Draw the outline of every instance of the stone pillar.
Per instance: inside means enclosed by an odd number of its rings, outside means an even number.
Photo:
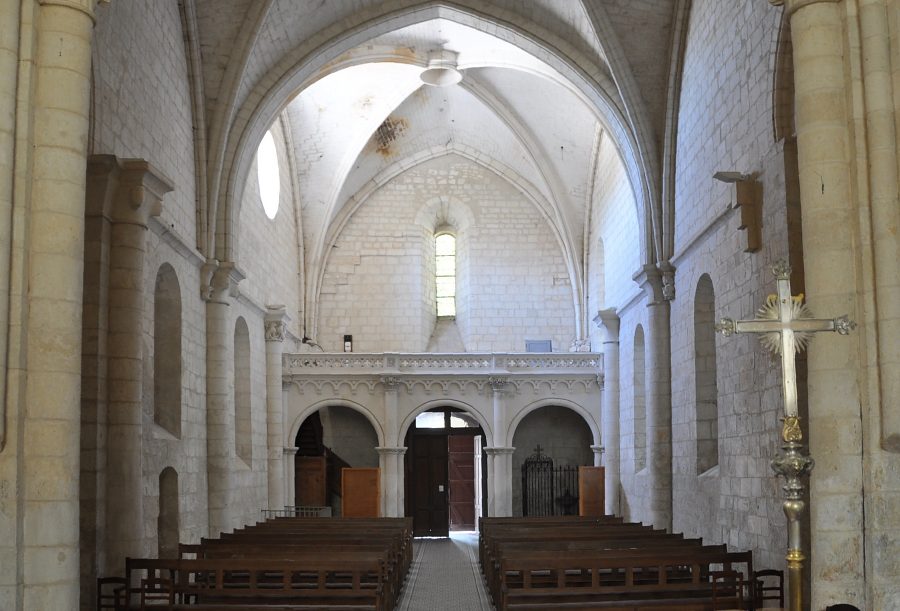
[[[6,445],[6,405],[7,355],[9,338],[10,316],[11,274],[13,227],[13,202],[15,175],[16,131],[16,106],[17,84],[19,77],[19,58],[20,3],[5,3],[0,9],[0,109],[4,109],[0,116],[0,244],[4,245],[0,250],[0,453]]]
[[[491,492],[488,505],[489,515],[494,516],[512,516],[512,484],[511,461],[512,448],[506,446],[508,429],[507,411],[505,397],[509,379],[505,377],[490,377],[488,381],[492,393],[493,421],[493,436],[494,446],[484,450],[488,455],[488,474],[489,488]]]
[[[391,444],[399,443],[399,425],[398,418],[399,402],[398,391],[402,381],[397,376],[382,376],[380,380],[384,390],[384,437],[386,445],[377,449],[380,456],[381,475],[382,515],[390,517],[398,517],[403,515],[405,511],[404,502],[404,473],[402,457],[406,449]]]
[[[647,295],[647,312],[648,328],[646,350],[647,387],[645,392],[647,409],[647,470],[649,478],[650,515],[646,517],[656,528],[672,529],[672,469],[671,408],[671,380],[670,305],[664,288],[672,286],[668,281],[664,283],[663,273],[654,265],[646,265],[635,278]]]
[[[77,609],[79,604],[79,451],[82,324],[82,291],[85,177],[89,103],[93,1],[41,1],[36,13],[33,67],[33,133],[27,234],[28,264],[26,268],[28,295],[24,349],[27,376],[22,404],[22,443],[16,443],[20,458],[21,487],[8,493],[17,496],[23,509],[18,551],[18,609]]]
[[[503,517],[512,515],[512,454],[516,448],[510,447],[491,447],[483,449],[488,455],[489,481],[489,488],[491,492],[491,498],[489,498],[489,515]]]
[[[149,218],[160,214],[163,195],[173,190],[168,181],[144,160],[120,160],[111,177],[117,184],[111,208],[109,290],[108,294],[109,308],[107,345],[108,387],[106,491],[106,571],[123,575],[125,557],[146,555],[143,510],[144,497],[142,460],[143,422],[143,323],[146,305],[144,265]]]
[[[837,0],[787,0],[786,9],[790,12],[795,76],[796,121],[802,217],[805,285],[808,300],[819,315],[846,315],[857,320],[857,280],[854,253],[860,249],[855,233],[859,223],[850,186],[854,179],[848,155],[852,145],[849,130],[851,120],[847,105],[852,87],[848,81],[845,60],[845,4]],[[862,439],[859,408],[859,333],[846,337],[820,333],[810,345],[808,363],[809,438],[811,454],[817,463],[811,478],[811,557],[812,609],[820,609],[832,603],[846,602],[866,609],[862,523],[864,519],[860,492]]]
[[[602,340],[603,366],[603,385],[601,405],[601,416],[602,438],[605,448],[605,510],[607,514],[615,515],[620,513],[620,501],[619,497],[620,483],[620,418],[619,395],[620,384],[619,373],[619,319],[614,308],[600,311],[594,321],[605,332]]]
[[[381,516],[386,517],[401,517],[405,514],[404,500],[402,492],[404,483],[403,478],[403,457],[406,451],[406,447],[377,447],[376,449],[379,454],[379,464],[381,471]]]
[[[900,253],[898,249],[898,229],[900,225],[900,200],[898,196],[898,134],[895,124],[900,105],[894,98],[894,72],[897,68],[891,61],[892,46],[899,40],[891,40],[891,20],[884,0],[860,0],[859,6],[865,92],[872,241],[874,260],[875,339],[877,343],[878,377],[879,388],[874,403],[879,403],[881,426],[881,447],[888,452],[900,453],[900,344],[897,340],[900,335]]]
[[[231,509],[233,493],[231,475],[234,471],[235,453],[235,427],[233,366],[234,336],[229,309],[230,302],[236,291],[237,279],[233,263],[220,263],[213,260],[204,265],[204,295],[207,305],[206,333],[207,345],[207,464],[209,533],[212,538],[234,527]]]
[[[283,458],[284,484],[285,498],[286,506],[292,506],[296,505],[295,477],[295,461],[298,448],[285,446],[283,449]]]
[[[283,366],[282,362],[286,312],[284,306],[269,306],[265,319],[266,365],[267,442],[268,505],[270,509],[279,509],[287,505],[284,486],[284,470],[283,466],[284,438],[282,376]]]

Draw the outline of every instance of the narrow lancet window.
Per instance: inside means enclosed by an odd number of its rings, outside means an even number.
[[[454,317],[456,313],[456,239],[452,234],[442,233],[435,236],[435,266],[437,317]]]

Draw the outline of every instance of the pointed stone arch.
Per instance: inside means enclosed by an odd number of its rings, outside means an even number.
[[[342,56],[361,42],[409,25],[435,19],[447,19],[502,38],[544,61],[562,75],[562,84],[585,99],[614,140],[625,165],[636,201],[644,213],[639,215],[642,259],[652,260],[652,249],[647,242],[653,207],[650,202],[657,198],[658,169],[644,161],[655,157],[654,151],[644,150],[652,146],[652,138],[645,134],[637,134],[621,108],[620,93],[613,79],[606,70],[551,33],[542,31],[542,38],[519,26],[510,25],[499,30],[490,15],[460,5],[448,5],[442,2],[415,3],[391,13],[350,26],[343,23],[330,40],[325,38],[293,50],[258,83],[240,110],[234,113],[235,121],[227,130],[228,136],[221,141],[221,147],[210,155],[218,168],[213,174],[220,177],[211,183],[209,202],[224,202],[209,218],[214,227],[207,231],[216,238],[214,253],[219,260],[233,260],[236,252],[234,225],[246,178],[258,143],[287,100],[311,83],[335,70],[374,60],[363,56],[355,56],[348,60]],[[379,61],[417,62],[406,55],[387,58],[380,52]],[[537,24],[530,24],[531,29],[542,30]]]

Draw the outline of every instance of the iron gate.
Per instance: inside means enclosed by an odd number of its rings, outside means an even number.
[[[543,516],[576,515],[578,508],[578,466],[555,466],[552,458],[543,455],[541,446],[537,446],[534,454],[524,461],[522,468],[522,506],[523,516]]]

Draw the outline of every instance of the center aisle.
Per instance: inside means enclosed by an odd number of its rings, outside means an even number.
[[[491,611],[493,607],[486,592],[477,557],[477,532],[452,533],[450,539],[416,539],[414,543],[415,556],[396,611]]]

